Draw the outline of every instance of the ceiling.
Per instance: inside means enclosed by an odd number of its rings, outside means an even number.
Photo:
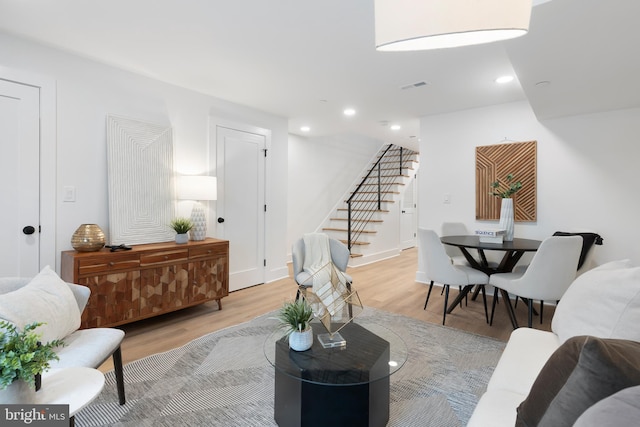
[[[514,40],[461,48],[413,52],[376,52],[374,45],[373,0],[135,0],[113,0],[101,2],[81,0],[0,0],[0,30],[147,76],[288,118],[290,133],[312,136],[358,134],[418,149],[419,117],[527,99],[539,119],[640,106],[640,38],[633,28],[640,13],[640,0],[536,0],[533,8],[529,34]],[[516,73],[514,82],[500,86],[493,81],[497,76]],[[346,106],[358,110],[354,117],[346,117],[341,113]],[[310,125],[311,131],[302,134],[301,125]],[[400,124],[401,130],[391,131],[390,124]]]

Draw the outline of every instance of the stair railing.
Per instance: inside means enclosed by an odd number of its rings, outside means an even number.
[[[404,156],[405,151],[409,151],[413,155],[413,151],[390,144],[381,150],[377,160],[372,166],[346,202],[348,214],[347,225],[347,246],[350,251],[357,240],[371,220],[376,211],[382,211],[383,195],[388,193],[396,182],[396,177],[401,176],[403,171],[411,161],[410,156]],[[376,185],[375,198],[369,198],[364,190],[365,186]],[[397,164],[397,167],[383,168],[383,164]],[[374,179],[373,183],[367,181]],[[395,146],[397,150],[392,150]]]

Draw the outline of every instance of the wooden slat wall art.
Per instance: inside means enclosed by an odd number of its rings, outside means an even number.
[[[514,175],[514,181],[522,181],[523,187],[513,197],[516,222],[536,221],[537,209],[537,141],[502,144],[476,147],[476,220],[495,220],[500,218],[501,198],[489,194],[491,190],[491,183],[497,181],[506,183],[506,176],[510,173]]]

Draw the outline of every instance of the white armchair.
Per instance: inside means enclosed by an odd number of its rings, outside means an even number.
[[[40,322],[45,323],[34,331],[42,335],[42,341],[47,342],[56,339],[63,339],[66,346],[55,349],[60,361],[51,361],[51,368],[83,367],[98,368],[109,356],[113,358],[118,398],[121,405],[126,404],[122,362],[120,346],[125,334],[123,330],[112,328],[102,328],[78,329],[80,325],[80,315],[86,306],[90,293],[89,287],[64,282],[49,267],[45,267],[34,279],[12,277],[0,278],[0,319],[14,323],[20,329],[29,323]]]

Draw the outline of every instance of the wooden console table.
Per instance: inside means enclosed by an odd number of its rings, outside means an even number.
[[[62,251],[61,276],[63,280],[89,287],[92,293],[82,316],[81,327],[108,327],[128,323],[215,300],[221,310],[221,298],[228,295],[229,285],[229,241],[208,238],[202,241],[191,241],[185,244],[177,244],[173,242],[134,245],[131,250],[111,252],[108,248],[93,252]]]

